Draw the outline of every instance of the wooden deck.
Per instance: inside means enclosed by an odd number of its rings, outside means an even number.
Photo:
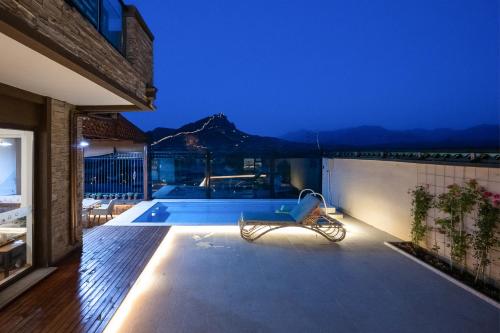
[[[168,227],[121,227],[101,226],[86,232],[84,236],[84,247],[82,253],[76,253],[63,261],[56,272],[0,311],[0,332],[102,332],[133,284],[168,231]]]

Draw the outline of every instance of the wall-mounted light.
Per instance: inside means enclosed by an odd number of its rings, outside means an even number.
[[[7,141],[3,140],[0,139],[0,146],[3,147],[7,147],[12,146],[12,143]]]
[[[79,147],[84,148],[89,146],[90,145],[88,141],[83,141],[85,140],[81,141],[79,144]]]

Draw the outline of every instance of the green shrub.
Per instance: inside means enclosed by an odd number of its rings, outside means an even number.
[[[424,238],[428,229],[425,223],[427,218],[429,209],[432,207],[433,199],[434,199],[433,195],[428,192],[428,188],[425,186],[416,186],[410,193],[412,197],[412,207],[411,214],[413,218],[411,226],[411,239],[414,245],[418,246],[419,244]]]
[[[474,252],[473,256],[477,261],[476,266],[475,279],[476,283],[480,277],[484,279],[485,268],[490,264],[489,255],[490,249],[499,244],[499,240],[496,237],[496,229],[500,222],[500,195],[498,194],[493,195],[492,193],[483,191],[480,200],[479,198],[478,213],[474,223],[475,229],[473,234],[472,241]]]

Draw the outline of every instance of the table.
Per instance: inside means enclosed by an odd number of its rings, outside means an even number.
[[[94,199],[90,198],[87,198],[82,200],[82,209],[87,210],[94,208],[101,203],[101,200]]]
[[[82,215],[86,215],[87,217],[87,226],[89,225],[90,221],[90,211],[94,208],[95,208],[101,204],[101,200],[98,200],[90,198],[87,198],[82,200]]]

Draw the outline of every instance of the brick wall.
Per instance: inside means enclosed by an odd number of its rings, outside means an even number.
[[[126,32],[126,57],[135,69],[139,72],[146,82],[152,84],[153,82],[153,41],[141,22],[143,22],[141,16],[133,6],[129,6],[126,12],[125,20]]]
[[[74,249],[81,245],[81,243],[71,244],[70,238],[71,218],[71,176],[70,172],[71,168],[70,160],[71,138],[70,126],[72,105],[56,100],[49,100],[51,113],[50,117],[51,137],[51,221],[51,262],[56,262]],[[79,152],[79,167],[77,171],[78,177],[78,186],[82,187],[82,171],[81,164],[83,158]],[[81,238],[81,226],[76,234]],[[77,128],[81,134],[81,123]],[[80,198],[76,199],[81,201],[81,195],[82,191],[79,191]],[[82,216],[79,212],[78,216]]]
[[[113,47],[79,12],[63,0],[0,0],[0,11],[18,18],[31,29],[53,41],[66,51],[87,65],[101,73],[103,77],[109,78],[122,88],[122,90],[144,102],[148,100],[146,93],[146,85],[152,82],[152,41],[148,42],[137,26],[133,21],[133,18],[127,18],[127,25],[133,31],[129,33],[132,50],[125,53],[130,54],[129,61]]]

